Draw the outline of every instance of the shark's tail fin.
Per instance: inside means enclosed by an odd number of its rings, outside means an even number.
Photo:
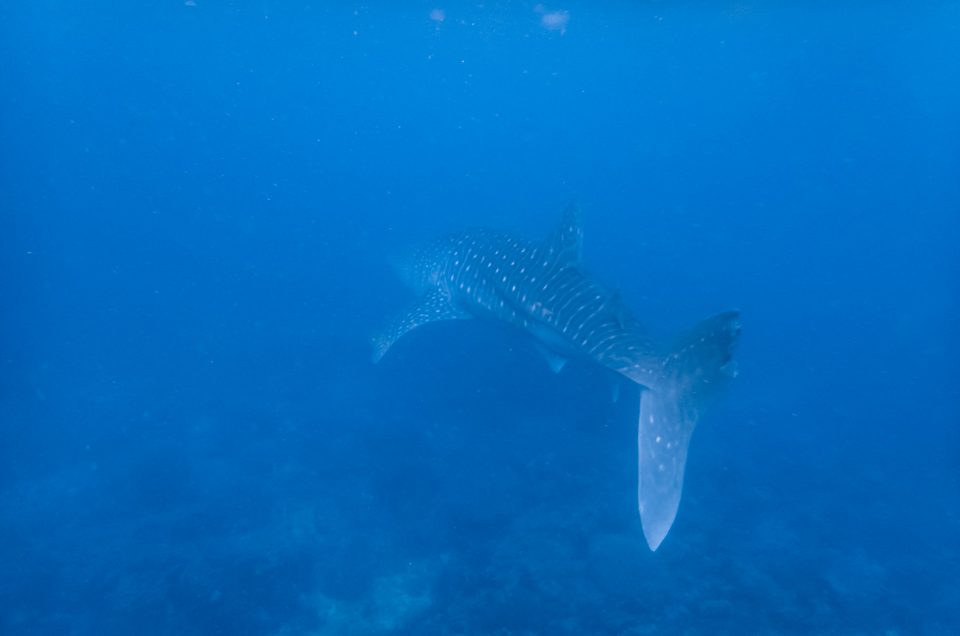
[[[658,387],[642,391],[638,429],[639,471],[638,500],[643,532],[651,550],[657,550],[675,519],[682,492],[684,470],[689,442],[698,419],[712,400],[735,374],[732,362],[732,353],[740,331],[738,312],[732,311],[719,314],[700,323],[677,342],[662,362],[664,375]]]

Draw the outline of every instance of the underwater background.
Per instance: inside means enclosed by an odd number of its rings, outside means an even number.
[[[960,2],[620,2],[536,3],[66,2],[37,0],[0,5],[0,634],[821,634],[950,635],[960,628]],[[545,237],[572,200],[584,211],[584,267],[617,290],[643,321],[668,334],[727,308],[743,312],[738,378],[693,435],[680,514],[659,551],[648,551],[636,507],[636,389],[613,402],[603,372],[578,362],[554,376],[527,340],[478,321],[439,323],[414,331],[373,366],[368,338],[413,298],[390,268],[390,255],[412,243],[474,225]]]

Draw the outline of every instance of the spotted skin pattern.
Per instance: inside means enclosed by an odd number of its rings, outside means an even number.
[[[399,338],[418,326],[435,321],[478,318],[515,327],[531,335],[555,372],[561,370],[568,357],[589,360],[628,378],[644,388],[639,409],[638,444],[639,457],[638,502],[644,534],[652,551],[657,549],[672,525],[679,505],[689,441],[696,424],[707,405],[733,376],[732,353],[739,334],[738,312],[724,312],[702,322],[673,343],[654,343],[616,293],[584,272],[581,265],[582,232],[577,208],[568,208],[553,234],[544,242],[526,241],[507,234],[481,229],[456,234],[420,247],[404,259],[401,274],[419,296],[418,301],[395,319],[374,341],[374,360],[378,361]]]
[[[586,358],[624,375],[645,386],[656,384],[658,356],[651,341],[615,292],[583,272],[579,264],[581,235],[578,213],[573,208],[565,213],[562,224],[549,240],[541,243],[523,240],[507,234],[481,229],[466,231],[423,246],[408,259],[405,277],[421,298],[377,339],[375,356],[378,360],[394,342],[415,327],[432,321],[476,317],[516,327],[531,333],[549,350],[564,358]]]

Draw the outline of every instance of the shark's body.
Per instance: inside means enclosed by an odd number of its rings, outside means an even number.
[[[559,371],[569,357],[590,360],[642,385],[638,435],[639,455],[639,506],[645,538],[653,551],[659,546],[673,522],[680,501],[687,450],[692,431],[704,407],[733,374],[730,363],[739,328],[736,312],[726,312],[704,321],[684,337],[667,345],[653,341],[620,300],[619,295],[585,273],[580,264],[582,232],[577,209],[569,208],[554,233],[544,242],[529,242],[501,233],[478,229],[454,235],[419,248],[398,268],[408,283],[421,298],[374,340],[374,360],[379,360],[393,343],[416,326],[439,320],[480,318],[517,327],[530,334],[554,371]]]

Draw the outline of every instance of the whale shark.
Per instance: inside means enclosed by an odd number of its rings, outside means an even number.
[[[689,442],[699,418],[736,374],[732,355],[740,333],[739,312],[729,310],[704,320],[678,337],[664,341],[653,337],[626,306],[619,293],[588,274],[581,263],[583,235],[580,209],[574,205],[565,210],[558,225],[545,240],[532,241],[486,229],[467,230],[415,247],[396,260],[396,271],[419,298],[372,339],[374,363],[379,361],[396,341],[415,328],[438,321],[479,319],[508,326],[528,334],[553,371],[560,372],[568,360],[575,359],[595,363],[639,385],[638,432],[638,505],[642,530],[650,550],[658,549],[674,522],[680,504]]]

